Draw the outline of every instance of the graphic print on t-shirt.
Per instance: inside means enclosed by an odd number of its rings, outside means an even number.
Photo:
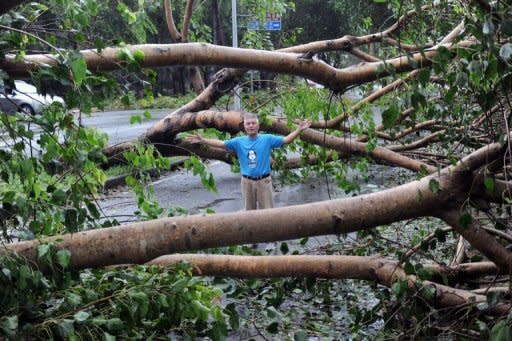
[[[256,160],[256,154],[254,150],[252,149],[250,149],[247,156],[249,161],[248,164],[249,168],[256,168],[257,163]]]

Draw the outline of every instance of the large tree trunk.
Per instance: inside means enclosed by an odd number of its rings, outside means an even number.
[[[220,19],[219,13],[218,0],[212,0],[211,3],[212,27],[213,25],[213,42],[214,44],[223,46],[227,45],[225,36]]]
[[[300,76],[310,79],[333,90],[342,92],[349,86],[373,81],[389,75],[392,67],[393,72],[404,72],[430,65],[432,60],[437,54],[437,50],[428,50],[405,57],[399,57],[380,62],[367,63],[355,68],[337,69],[320,61],[301,59],[299,55],[293,53],[247,49],[239,49],[202,43],[189,43],[185,44],[157,44],[135,45],[125,47],[132,52],[140,51],[144,53],[145,58],[139,63],[144,67],[180,65],[209,65],[232,66],[270,71]],[[12,55],[7,55],[5,59],[0,61],[0,67],[6,72],[14,76],[27,76],[29,72],[38,68],[42,65],[56,66],[58,62],[52,55],[28,55],[22,60],[18,60]],[[89,69],[93,71],[109,71],[118,69],[123,63],[121,59],[121,50],[126,48],[106,48],[101,51],[93,50],[84,50],[80,52],[84,58]],[[468,46],[469,42],[461,42],[452,48]]]
[[[430,281],[417,281],[416,276],[407,276],[398,263],[387,259],[376,257],[342,256],[239,256],[208,254],[175,254],[160,257],[148,262],[147,265],[173,266],[179,262],[185,261],[191,264],[194,274],[202,276],[219,276],[249,278],[287,277],[305,277],[339,279],[354,279],[372,281],[390,287],[397,280],[407,281],[409,290],[413,294],[418,294],[422,296],[422,288],[431,287],[435,289],[435,295],[430,297],[422,297],[438,308],[455,307],[486,302],[487,296],[453,288]],[[489,309],[489,313],[501,315],[507,314],[511,308],[511,304],[498,304]]]
[[[165,254],[239,244],[287,240],[312,236],[347,233],[409,219],[427,216],[443,217],[450,223],[457,225],[459,221],[454,221],[444,212],[460,208],[465,203],[475,178],[472,174],[476,172],[485,160],[493,160],[503,154],[503,147],[499,144],[493,144],[473,153],[456,165],[442,170],[420,180],[380,192],[348,198],[302,205],[271,209],[205,216],[197,215],[192,216],[167,218],[99,230],[86,231],[70,235],[65,235],[43,240],[57,242],[59,248],[69,249],[72,254],[71,266],[76,269],[126,263],[143,263]],[[458,226],[454,226],[479,250],[502,269],[508,272],[512,263],[512,254],[491,238],[485,230],[474,232],[473,228],[462,231]],[[37,247],[41,241],[29,241],[7,245],[8,250],[16,251],[31,261],[37,262]],[[434,193],[430,188],[432,180],[439,183],[439,189]]]

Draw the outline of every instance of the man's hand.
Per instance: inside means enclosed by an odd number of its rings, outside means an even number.
[[[201,143],[203,142],[203,138],[199,135],[191,135],[186,137],[186,141],[193,144]]]
[[[284,138],[283,143],[286,144],[290,143],[304,130],[310,127],[311,125],[311,121],[309,120],[295,120],[298,125],[298,126],[294,131],[289,134]]]
[[[301,131],[302,131],[309,128],[311,125],[311,120],[297,120],[298,125],[298,129]]]

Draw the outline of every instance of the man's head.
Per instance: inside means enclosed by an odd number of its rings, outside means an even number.
[[[251,137],[256,137],[258,133],[259,129],[259,123],[257,115],[256,115],[252,113],[245,113],[244,116],[244,128],[247,134]]]

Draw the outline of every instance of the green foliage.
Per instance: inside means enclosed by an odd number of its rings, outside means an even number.
[[[0,281],[3,293],[0,299],[0,336],[10,339],[37,338],[64,339],[83,338],[90,339],[113,338],[146,339],[153,337],[159,338],[167,336],[195,338],[208,336],[215,341],[225,339],[229,327],[228,318],[236,318],[236,313],[232,310],[225,310],[214,303],[219,300],[222,293],[219,289],[209,286],[204,280],[191,276],[191,268],[186,264],[178,264],[175,268],[167,270],[156,267],[146,267],[120,268],[108,270],[86,270],[77,274],[66,271],[71,254],[66,250],[57,251],[51,245],[40,245],[38,252],[40,258],[53,269],[49,274],[44,274],[34,269],[23,260],[13,257],[0,257]]]
[[[0,199],[3,208],[8,214],[8,224],[3,224],[4,232],[18,230],[22,238],[31,238],[43,235],[51,235],[67,231],[69,232],[97,226],[95,221],[98,217],[98,210],[88,196],[97,194],[107,178],[98,166],[105,158],[101,151],[107,141],[106,135],[95,130],[77,126],[72,115],[64,111],[62,107],[52,105],[40,116],[28,117],[23,114],[11,115],[0,114],[0,129],[9,133],[11,152],[3,152],[0,161]],[[41,129],[36,137],[32,129],[35,125]],[[37,138],[38,146],[38,157],[34,157]]]
[[[156,219],[163,213],[163,209],[159,205],[158,201],[151,198],[154,193],[154,186],[150,183],[151,178],[147,170],[157,170],[158,172],[163,169],[170,170],[170,160],[161,156],[156,151],[153,145],[147,145],[136,144],[134,150],[126,152],[123,155],[131,169],[130,172],[131,175],[126,178],[126,183],[136,194],[138,210],[133,213],[142,220],[151,219]]]
[[[187,170],[191,170],[193,175],[195,176],[199,175],[201,179],[201,182],[207,190],[217,192],[217,188],[216,187],[214,178],[212,173],[208,172],[207,167],[200,159],[195,156],[192,156],[185,161],[184,165]]]

